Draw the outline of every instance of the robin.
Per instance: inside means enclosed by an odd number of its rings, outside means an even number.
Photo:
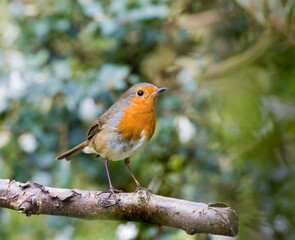
[[[140,184],[129,167],[130,157],[134,155],[146,145],[153,136],[156,124],[154,110],[155,104],[158,94],[166,90],[166,88],[160,88],[148,83],[141,83],[133,86],[115,103],[102,115],[94,122],[88,131],[87,136],[87,140],[57,157],[56,160],[69,160],[82,152],[89,154],[95,154],[99,157],[103,158],[106,169],[110,190],[110,196],[117,190],[112,185],[109,173],[108,166],[109,160],[116,161],[121,160],[125,160],[125,165],[128,169],[137,186],[137,190],[141,188]]]

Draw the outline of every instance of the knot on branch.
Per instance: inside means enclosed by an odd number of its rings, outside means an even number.
[[[25,200],[20,203],[17,209],[19,213],[23,213],[26,214],[27,217],[29,217],[33,214],[36,214],[38,210],[38,207],[37,200],[34,196],[30,196]]]
[[[220,202],[216,202],[218,203],[212,203],[208,204],[208,209],[214,210],[216,213],[216,214],[221,220],[224,225],[226,225],[226,230],[227,228],[229,232],[228,233],[229,236],[236,236],[238,233],[238,224],[232,224],[232,222],[234,222],[238,223],[238,216],[236,213],[228,204]]]
[[[26,214],[27,218],[33,214],[37,214],[39,209],[37,197],[40,193],[47,192],[48,192],[45,188],[45,187],[39,184],[30,182],[29,181],[25,183],[19,183],[18,185],[22,190],[26,190],[21,194],[17,194],[11,197],[13,198],[17,198],[16,204],[17,206],[17,210],[18,212]],[[15,187],[11,184],[16,182],[10,182],[10,187]]]
[[[152,194],[151,193],[148,189],[141,188],[137,190],[136,193],[139,205],[145,205],[149,203],[150,198]]]

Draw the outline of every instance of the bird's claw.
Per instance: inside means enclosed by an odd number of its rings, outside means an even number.
[[[124,191],[123,190],[113,189],[108,192],[113,193],[123,193]]]
[[[108,191],[104,191],[99,194],[105,193],[109,193],[110,194],[106,197],[103,197],[99,202],[100,205],[104,207],[107,207],[118,204],[118,203],[120,200],[121,199],[117,198],[116,193],[121,193],[124,191],[115,189],[111,189]]]
[[[141,191],[142,190],[150,194],[152,194],[152,191],[149,189],[139,186],[138,185],[135,192]]]
[[[149,201],[152,195],[151,189],[150,191],[149,189],[138,186],[136,190],[137,198],[138,198],[138,202],[141,204],[147,204]]]

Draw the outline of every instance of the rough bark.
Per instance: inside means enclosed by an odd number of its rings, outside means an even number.
[[[189,234],[203,233],[207,233],[230,236],[236,236],[238,232],[238,217],[234,210],[226,204],[222,203],[216,203],[210,204],[194,202],[151,194],[145,190],[140,190],[134,193],[116,193],[117,202],[108,197],[110,193],[72,189],[62,189],[43,186],[33,182],[22,183],[12,180],[8,180],[0,179],[0,207],[13,209],[30,216],[33,214],[40,214],[55,215],[87,219],[124,220],[150,223],[182,229]]]

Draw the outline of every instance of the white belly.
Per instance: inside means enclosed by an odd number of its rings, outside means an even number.
[[[121,141],[121,136],[118,134],[112,134],[108,135],[108,139],[103,140],[107,142],[106,143],[103,148],[103,150],[97,151],[92,147],[85,147],[82,152],[89,154],[93,153],[98,154],[102,157],[114,161],[123,160],[129,157],[130,157],[140,151],[148,142],[148,138],[142,132],[141,137],[139,140],[132,140],[125,142]]]
[[[148,139],[144,136],[142,136],[141,139],[134,141],[133,140],[126,142],[122,142],[120,138],[119,142],[118,139],[115,140],[110,144],[106,147],[106,151],[104,153],[100,154],[102,157],[106,157],[110,160],[116,161],[119,160],[123,160],[129,157],[130,157],[138,152],[148,143]]]

